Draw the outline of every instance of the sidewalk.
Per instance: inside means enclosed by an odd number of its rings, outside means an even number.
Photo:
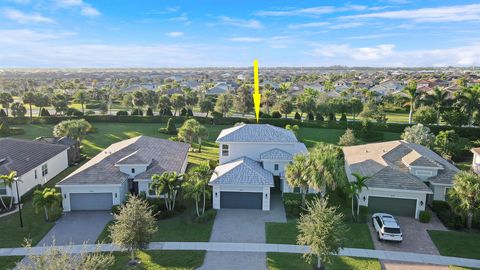
[[[301,254],[309,249],[305,246],[280,244],[244,243],[230,243],[208,242],[151,242],[148,248],[150,250],[194,250],[217,251],[240,252],[267,252],[296,253]],[[452,265],[476,268],[480,268],[480,260],[445,256],[414,253],[350,248],[345,248],[340,251],[339,255],[344,256],[368,258],[372,258],[395,261],[442,265]],[[103,244],[99,245],[84,245],[62,246],[56,246],[60,249],[73,254],[79,253],[83,251],[90,252],[94,252],[98,249],[105,252],[114,251],[121,251],[121,249],[111,244]],[[32,247],[31,249],[23,248],[0,248],[0,256],[24,256],[30,254],[38,255],[44,253],[49,247]]]

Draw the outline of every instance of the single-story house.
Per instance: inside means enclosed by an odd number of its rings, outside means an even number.
[[[343,151],[345,158],[345,170],[349,181],[355,181],[354,172],[370,178],[366,181],[367,188],[363,188],[359,196],[359,205],[368,206],[370,212],[381,212],[418,218],[420,211],[424,211],[427,204],[431,204],[433,200],[445,201],[448,189],[452,187],[454,175],[459,171],[456,167],[431,150],[424,146],[400,140],[345,147]]]
[[[294,188],[287,183],[284,176],[285,166],[292,161],[294,155],[307,153],[307,149],[303,143],[299,142],[292,131],[270,125],[260,124],[241,124],[234,127],[222,130],[216,141],[219,145],[219,164],[210,180],[209,185],[213,187],[213,208],[217,209],[224,208],[240,208],[270,210],[270,189],[275,187],[282,192],[293,192]],[[315,192],[312,188],[311,192]]]
[[[145,193],[147,197],[156,197],[155,192],[150,189],[151,177],[155,174],[160,174],[167,171],[174,171],[180,173],[184,173],[187,167],[188,144],[179,142],[144,136],[140,136],[118,142],[111,145],[56,185],[61,188],[63,199],[63,211],[88,210],[109,210],[114,205],[118,205],[125,201],[127,194],[132,193],[136,194]]]
[[[34,140],[53,144],[64,145],[68,147],[68,161],[69,165],[72,165],[79,161],[81,157],[80,150],[80,142],[74,139],[65,136],[63,137],[39,137]]]
[[[58,145],[35,141],[24,140],[11,138],[0,138],[0,175],[6,175],[13,171],[17,171],[17,176],[20,181],[18,182],[19,194],[21,196],[37,186],[46,184],[50,180],[68,167],[68,147],[64,145]],[[2,182],[0,185],[0,196],[13,196],[16,200],[16,184],[10,189]]]

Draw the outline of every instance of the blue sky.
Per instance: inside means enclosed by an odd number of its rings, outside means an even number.
[[[158,0],[154,1],[102,0],[0,0],[0,67],[175,67],[250,66],[254,58],[258,58],[261,66],[324,66],[337,65],[360,66],[471,66],[480,64],[480,3],[472,1],[407,0],[343,1],[178,1]]]

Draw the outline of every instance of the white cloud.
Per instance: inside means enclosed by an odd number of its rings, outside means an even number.
[[[331,29],[343,29],[359,27],[364,25],[364,23],[358,22],[350,22],[346,23],[340,23],[332,25],[327,28]]]
[[[342,7],[328,6],[321,6],[306,8],[290,8],[275,10],[270,10],[258,11],[253,14],[260,16],[271,16],[275,17],[296,16],[316,16],[333,13],[339,12],[352,11],[362,11],[372,9],[367,6],[359,5],[346,5]],[[378,7],[374,7],[373,9],[378,9]]]
[[[260,38],[250,37],[235,37],[233,38],[227,39],[232,42],[244,42],[248,43],[259,42],[263,41],[265,39]]]
[[[186,25],[190,25],[191,23],[190,19],[188,17],[187,13],[183,13],[178,16],[167,19],[167,21],[174,22],[180,22]]]
[[[480,43],[473,43],[464,46],[441,49],[423,50],[397,50],[393,44],[382,44],[370,47],[352,47],[347,44],[320,44],[309,54],[318,57],[320,62],[325,65],[371,66],[382,67],[399,67],[446,66],[471,66],[480,64]]]
[[[47,17],[45,17],[38,13],[27,14],[15,9],[7,8],[8,9],[4,9],[3,14],[5,17],[18,23],[24,24],[29,23],[51,23],[54,21],[53,20]]]
[[[84,15],[82,16],[93,17],[100,16],[101,14],[100,12],[89,4],[86,3],[82,0],[55,0],[55,2],[59,7],[64,8],[79,8],[80,10],[80,14]]]
[[[387,33],[385,34],[375,34],[367,35],[353,36],[347,37],[344,39],[355,40],[372,39],[382,38],[387,37],[397,36],[401,34],[399,33]]]
[[[179,37],[184,35],[184,33],[182,32],[169,32],[165,34],[171,37]]]
[[[83,6],[81,9],[81,14],[85,16],[93,17],[101,15],[99,11],[96,9],[90,6]]]
[[[312,23],[294,24],[289,25],[288,28],[291,29],[295,29],[312,28],[325,27],[331,24],[327,22],[312,22]]]
[[[407,10],[403,10],[383,12],[364,14],[345,16],[341,17],[344,19],[367,19],[371,18],[386,19],[398,19],[411,20],[417,22],[451,22],[474,21],[480,21],[480,4],[473,4],[471,5],[467,5],[447,6],[431,8],[426,8]]]
[[[226,16],[220,16],[216,18],[218,18],[220,24],[230,25],[232,26],[257,29],[263,28],[263,26],[258,20],[250,19],[239,19],[233,18]]]
[[[23,44],[32,43],[51,40],[58,39],[71,36],[76,35],[76,33],[70,32],[61,32],[57,33],[47,32],[36,32],[29,29],[7,29],[5,30],[0,30],[0,35],[2,38],[2,43],[12,44],[18,44],[22,45]]]
[[[315,28],[320,28],[337,29],[341,29],[352,28],[362,26],[364,25],[364,23],[358,22],[338,23],[332,24],[334,23],[326,22],[312,22],[310,23],[296,24],[292,24],[287,27],[290,29],[294,29]]]

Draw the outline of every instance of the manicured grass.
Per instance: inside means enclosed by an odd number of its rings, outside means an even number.
[[[311,270],[312,266],[305,261],[301,254],[275,253],[267,253],[267,265],[270,270],[285,270],[289,269],[304,270]],[[336,256],[332,258],[332,262],[326,267],[329,270],[346,270],[350,269],[354,270],[381,270],[381,265],[377,259],[368,259],[348,257]]]
[[[435,231],[429,230],[428,232],[432,240],[436,246],[439,251],[441,255],[448,256],[460,257],[476,259],[480,259],[480,233],[468,232],[439,231]]]
[[[286,223],[266,223],[266,237],[267,243],[282,244],[296,244],[296,238],[298,234],[298,230],[296,227],[296,220],[291,220]],[[368,228],[367,224],[357,223],[345,223],[349,228],[349,230],[345,232],[345,239],[346,237],[345,247],[351,248],[355,248],[374,249],[374,247]]]
[[[178,216],[158,221],[158,229],[152,240],[154,242],[209,242],[213,224],[214,220],[200,224],[192,221],[192,216],[194,215],[192,207],[189,207]],[[111,223],[109,222],[97,240],[97,242],[102,242],[107,243],[111,242],[109,235],[108,227]]]
[[[142,263],[136,267],[128,267],[127,264],[130,258],[129,253],[114,253],[115,259],[115,264],[109,268],[113,270],[122,269],[129,269],[168,270],[180,270],[195,269],[201,266],[203,263],[205,251],[141,251],[137,253],[137,257]]]
[[[17,262],[21,260],[24,257],[20,256],[9,256],[7,257],[0,257],[0,270],[9,270],[14,268]]]

